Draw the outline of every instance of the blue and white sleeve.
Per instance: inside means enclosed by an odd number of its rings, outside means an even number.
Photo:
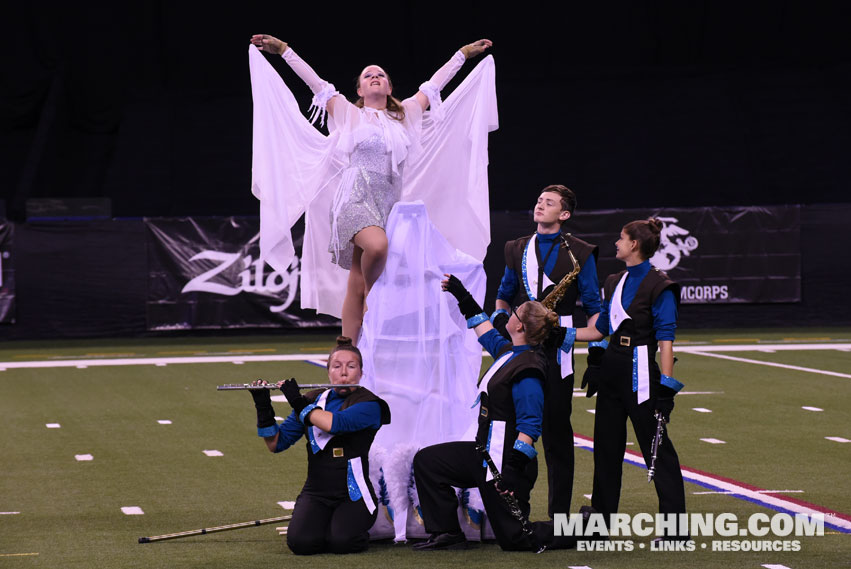
[[[669,289],[662,292],[654,303],[652,308],[653,316],[653,325],[657,341],[669,340],[674,342],[677,319],[677,309],[676,300],[672,291]]]
[[[297,442],[304,434],[304,427],[299,421],[294,411],[282,422],[272,426],[262,428],[258,428],[258,436],[265,437],[273,437],[277,432],[278,436],[277,445],[275,451],[277,453],[287,449]]]
[[[496,329],[492,329],[479,337],[478,340],[483,347],[492,357],[496,358],[499,354],[502,347],[511,342],[505,339]]]
[[[606,301],[603,301],[601,307],[601,311],[595,325],[596,329],[605,337],[609,336],[612,332],[610,330],[610,302]]]
[[[580,270],[577,280],[580,296],[584,311],[589,318],[601,311],[601,300],[599,283],[597,275],[596,261],[594,255],[590,255]]]
[[[379,403],[374,401],[368,401],[355,404],[344,410],[334,412],[330,434],[347,433],[360,431],[366,429],[371,429],[378,430],[381,426],[381,409]]]
[[[515,271],[507,266],[506,267],[497,292],[496,298],[504,301],[510,304],[514,298],[517,292],[519,284],[519,280]]]
[[[543,388],[540,379],[533,377],[526,377],[512,384],[512,397],[515,405],[516,429],[536,441],[540,435],[542,430],[544,399]]]

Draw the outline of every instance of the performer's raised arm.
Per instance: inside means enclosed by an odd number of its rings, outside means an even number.
[[[344,99],[338,92],[333,84],[322,79],[286,42],[266,34],[257,34],[251,37],[251,43],[261,51],[282,56],[282,57],[296,74],[310,89],[314,96],[311,107],[315,111],[311,117],[312,122],[326,111],[333,116],[336,99]]]
[[[489,39],[482,39],[462,47],[427,81],[421,84],[415,97],[424,111],[431,106],[431,111],[436,111],[442,103],[440,92],[457,73],[461,68],[466,60],[478,56],[493,45]]]
[[[441,281],[442,290],[448,292],[454,296],[458,302],[459,309],[463,315],[467,320],[467,326],[475,331],[478,338],[493,329],[487,315],[458,278],[453,275],[446,274],[447,279]]]

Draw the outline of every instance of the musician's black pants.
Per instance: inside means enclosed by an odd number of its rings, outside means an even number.
[[[624,453],[626,448],[627,429],[626,424],[627,418],[631,420],[646,466],[651,464],[651,446],[657,422],[654,416],[654,396],[638,406],[636,393],[632,391],[632,359],[630,353],[617,353],[609,348],[604,359],[602,369],[603,376],[596,402],[594,437],[594,468],[592,506],[607,519],[610,514],[617,512],[620,498]],[[677,454],[665,428],[663,440],[658,451],[654,481],[661,513],[685,513],[685,496],[683,479]]]
[[[490,523],[499,544],[503,550],[529,550],[530,546],[522,531],[520,522],[512,516],[507,505],[495,489],[493,481],[485,482],[486,471],[483,465],[483,457],[475,448],[475,442],[450,442],[424,448],[417,453],[414,459],[414,472],[419,499],[426,531],[432,533],[461,532],[457,513],[459,504],[454,487],[461,488],[478,488]],[[532,460],[526,468],[524,481],[515,492],[524,515],[528,517],[530,492],[537,477],[537,460]],[[542,542],[547,543],[553,539],[552,525],[535,523],[533,527]]]
[[[571,420],[574,374],[562,379],[560,368],[553,354],[550,360],[549,372],[545,384],[544,410],[542,428],[542,445],[547,466],[548,486],[548,515],[552,518],[554,513],[562,513],[569,514],[572,496],[574,473],[574,435]],[[563,352],[561,357],[571,357]]]
[[[367,550],[369,542],[368,531],[374,523],[377,515],[377,510],[370,514],[363,499],[353,502],[346,493],[333,497],[315,494],[303,491],[297,499],[287,533],[287,545],[296,555],[308,555],[320,553],[353,553]]]

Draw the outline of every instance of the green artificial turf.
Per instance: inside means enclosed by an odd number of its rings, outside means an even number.
[[[138,544],[137,538],[287,514],[276,502],[295,499],[304,480],[307,462],[302,447],[274,456],[256,436],[254,408],[247,392],[216,392],[215,385],[294,376],[305,382],[325,382],[325,370],[305,362],[225,363],[7,369],[0,374],[0,512],[22,512],[0,515],[0,568],[109,568],[202,567],[206,569],[291,566],[412,567],[417,566],[522,567],[758,567],[771,563],[793,567],[847,567],[851,554],[851,535],[831,532],[822,537],[801,538],[801,552],[711,552],[712,538],[699,538],[694,552],[649,552],[650,538],[634,538],[632,552],[551,551],[540,555],[501,552],[495,544],[475,544],[469,552],[414,553],[408,545],[377,542],[366,553],[342,558],[331,554],[299,559],[290,553],[272,525],[156,543]],[[686,384],[685,390],[712,394],[678,396],[669,431],[683,465],[765,489],[804,491],[785,495],[847,514],[851,513],[849,474],[851,445],[825,440],[826,435],[851,439],[851,379],[680,352],[675,375]],[[0,362],[51,361],[122,358],[159,358],[201,355],[325,354],[334,336],[330,334],[276,336],[7,343],[0,351]],[[849,341],[851,330],[824,330],[683,332],[678,341],[682,346]],[[752,351],[727,354],[742,358],[851,374],[851,353],[819,350],[768,353]],[[755,512],[775,512],[732,496],[706,493],[702,486],[686,484],[689,512],[735,513],[742,521]],[[625,464],[621,512],[656,512],[656,497],[643,469]],[[574,510],[590,502],[593,454],[577,447]],[[576,433],[593,436],[593,399],[574,398],[573,422]],[[546,471],[541,459],[539,482],[532,496],[532,519],[546,518]],[[140,506],[145,515],[124,516],[121,507]],[[700,438],[722,439],[727,444],[711,446]],[[275,403],[279,416],[289,413],[286,403]],[[77,462],[76,454],[92,454],[92,461]],[[207,457],[203,450],[219,450],[224,456]],[[578,376],[584,369],[584,357],[578,357]],[[802,406],[822,408],[821,412],[805,411]],[[696,413],[695,407],[711,409],[712,413]],[[60,429],[47,429],[47,423],[60,423]]]

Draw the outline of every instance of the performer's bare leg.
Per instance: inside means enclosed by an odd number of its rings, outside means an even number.
[[[355,245],[363,251],[360,260],[360,266],[365,284],[365,294],[367,295],[384,270],[388,253],[388,240],[385,232],[382,228],[375,226],[370,226],[363,229],[354,236],[353,240]]]
[[[346,292],[342,308],[342,334],[352,339],[356,345],[363,320],[365,291],[365,284],[361,268],[362,248],[355,246],[353,256],[352,266],[349,273]]]
[[[356,343],[362,326],[365,307],[365,300],[371,289],[383,271],[386,263],[388,251],[388,242],[385,231],[381,228],[376,226],[371,226],[363,229],[354,236],[353,241],[355,246],[353,256],[342,313],[342,334],[351,338]]]

